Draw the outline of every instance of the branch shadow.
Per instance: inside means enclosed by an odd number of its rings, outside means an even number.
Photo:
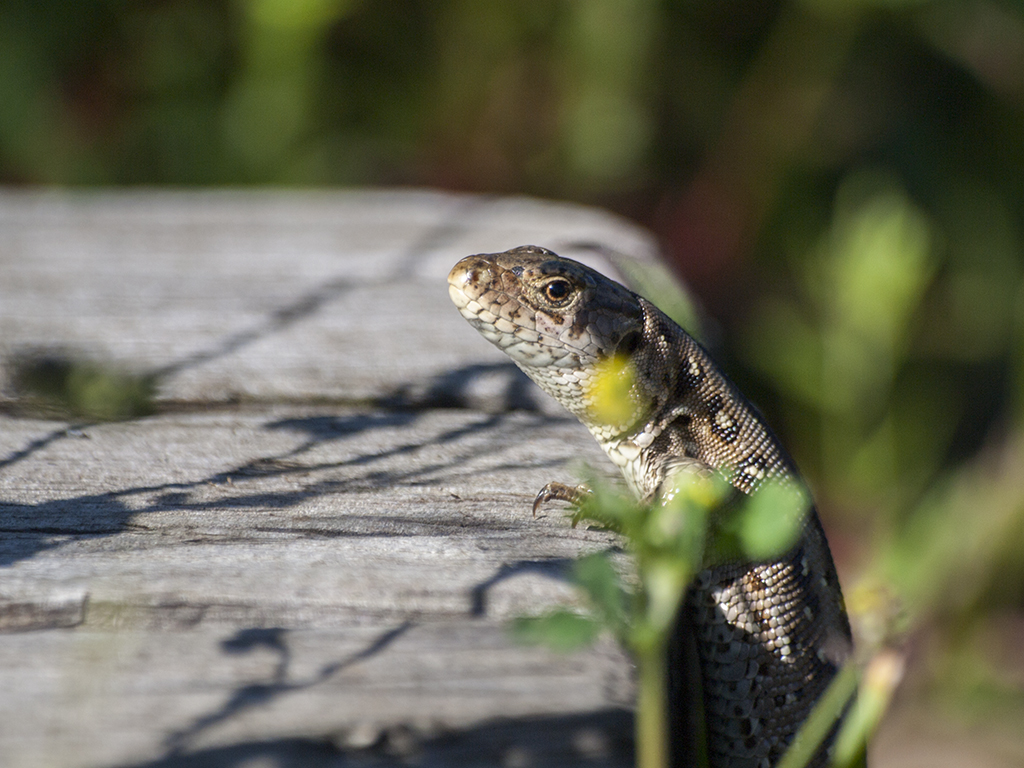
[[[395,466],[394,459],[452,444],[485,433],[496,454],[523,439],[523,433],[545,424],[546,418],[511,420],[509,414],[475,414],[462,424],[425,439],[400,439],[381,451],[373,442],[358,439],[383,428],[412,434],[425,412],[413,410],[397,410],[330,416],[318,415],[269,421],[261,429],[293,431],[305,438],[287,451],[263,456],[192,481],[134,486],[117,490],[25,504],[0,501],[0,568],[85,537],[113,536],[128,530],[147,531],[146,515],[169,511],[204,512],[227,508],[280,510],[295,507],[318,497],[429,485],[441,475],[449,482],[472,477],[477,473],[465,463],[479,452],[469,440],[461,450],[447,451],[446,457]],[[392,524],[403,521],[389,518],[390,528],[356,515],[341,514],[326,527],[286,529],[299,535],[320,536],[410,535],[415,529],[464,528],[468,525],[487,526],[486,522],[467,523],[464,518],[437,516],[404,520],[412,530],[396,533]],[[338,440],[366,446],[337,461],[309,460],[316,448]],[[294,489],[259,489],[260,479],[302,477]],[[196,498],[198,492],[214,485],[222,491],[213,498]],[[521,462],[495,463],[496,468],[521,468]],[[565,463],[560,459],[532,465],[556,467]],[[56,431],[44,438],[48,442],[60,437]],[[257,532],[275,530],[256,527]],[[247,493],[250,483],[257,486]]]
[[[83,424],[72,426],[60,427],[41,437],[33,439],[24,447],[14,451],[6,457],[0,460],[0,470],[28,458],[38,451],[43,449],[56,441],[69,437],[79,437],[82,433],[82,429],[89,425]]]
[[[116,768],[240,768],[257,764],[269,768],[404,768],[411,765],[423,768],[506,768],[510,766],[529,766],[533,768],[630,768],[634,765],[633,713],[623,708],[606,708],[598,711],[523,717],[513,717],[490,720],[471,727],[425,732],[409,724],[397,724],[380,730],[373,744],[362,748],[347,748],[336,739],[316,736],[244,741],[228,745],[166,755],[151,761],[121,765]]]
[[[474,586],[471,591],[470,615],[474,617],[484,617],[487,613],[487,601],[489,591],[497,585],[511,578],[527,573],[534,573],[560,581],[570,581],[570,569],[574,561],[570,558],[549,558],[551,559],[522,561],[502,565],[494,575]]]
[[[268,649],[278,654],[278,661],[271,679],[267,682],[250,684],[238,688],[221,708],[198,718],[185,728],[169,735],[164,742],[168,758],[182,754],[192,740],[211,728],[247,710],[264,706],[283,696],[298,693],[322,683],[343,670],[359,662],[370,658],[383,651],[414,625],[407,621],[383,633],[365,648],[340,661],[325,665],[307,680],[288,682],[291,654],[287,644],[288,630],[283,628],[250,628],[241,630],[222,644],[222,651],[231,655],[244,654],[260,648]]]
[[[464,408],[482,410],[490,413],[514,411],[545,412],[544,396],[523,372],[510,361],[489,363],[475,363],[440,372],[425,381],[407,382],[398,386],[377,401],[379,406],[387,408]]]
[[[138,377],[155,387],[173,376],[236,353],[251,345],[289,328],[315,315],[332,303],[353,291],[371,284],[386,283],[405,278],[427,255],[458,239],[471,225],[475,211],[493,204],[497,196],[473,196],[459,201],[450,214],[424,229],[420,236],[413,239],[398,257],[392,270],[376,279],[357,282],[340,275],[330,279],[276,308],[268,311],[265,316],[247,328],[237,330],[171,362],[139,373]],[[72,425],[35,440],[0,460],[0,469],[26,459],[51,443],[75,433],[76,427]],[[49,349],[14,349],[10,354],[9,363],[25,358],[53,357],[57,362],[74,362],[78,354],[64,347]]]

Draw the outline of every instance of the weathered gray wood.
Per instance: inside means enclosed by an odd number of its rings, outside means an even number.
[[[399,621],[421,617],[469,615],[474,588],[495,576],[503,566],[528,560],[572,557],[583,547],[610,546],[609,535],[570,530],[554,509],[535,520],[528,514],[533,493],[548,477],[571,475],[569,456],[601,460],[595,447],[567,423],[527,412],[492,416],[463,410],[391,411],[288,407],[283,409],[172,414],[127,423],[90,426],[60,435],[28,457],[4,467],[2,480],[4,537],[0,549],[5,594],[34,594],[54,605],[65,605],[73,594],[88,594],[87,624],[109,624],[128,611],[134,620],[170,629],[191,626],[199,612],[265,624],[348,621],[373,616]],[[569,594],[559,583],[532,572],[520,578],[537,584],[527,595],[505,595],[503,583],[490,589],[488,616],[506,619],[547,590],[549,598]],[[22,445],[52,435],[53,423],[6,419],[1,445]]]
[[[481,363],[505,363],[504,356],[474,340],[448,302],[445,276],[459,256],[531,243],[562,247],[580,241],[600,243],[641,258],[651,258],[654,248],[643,232],[610,215],[592,209],[513,198],[461,197],[432,193],[356,192],[297,195],[248,193],[50,194],[0,193],[0,359],[22,348],[61,345],[126,362],[141,370],[162,370],[161,397],[203,403],[236,398],[365,400]],[[609,271],[610,266],[583,250],[572,253]]]
[[[614,544],[606,533],[571,529],[556,509],[531,519],[531,496],[548,479],[571,479],[576,460],[608,465],[577,422],[543,405],[501,354],[485,345],[448,304],[444,276],[458,257],[529,242],[559,247],[572,240],[595,241],[648,258],[653,247],[641,232],[598,211],[531,201],[409,193],[241,194],[30,194],[0,193],[0,361],[34,346],[99,356],[159,376],[161,411],[156,417],[95,425],[0,415],[0,765],[9,766],[222,765],[330,765],[357,751],[361,764],[486,765],[629,764],[630,663],[609,641],[569,657],[513,644],[504,627],[509,618],[575,599],[563,576],[567,559]]]

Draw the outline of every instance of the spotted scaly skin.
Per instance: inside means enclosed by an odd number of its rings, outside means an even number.
[[[464,257],[449,273],[449,295],[463,316],[589,429],[640,498],[652,502],[675,468],[694,464],[725,472],[737,489],[748,494],[767,478],[800,483],[794,465],[758,413],[692,338],[648,301],[588,267],[532,245],[505,252]],[[794,548],[776,561],[718,565],[701,572],[689,591],[673,646],[695,649],[702,692],[707,753],[711,768],[769,768],[777,763],[812,708],[851,651],[850,631],[833,562],[816,513],[811,509]],[[609,424],[595,408],[594,386],[604,363],[614,355],[627,355],[634,372],[629,407],[619,423]],[[694,753],[687,726],[687,698],[697,686],[687,675],[684,651],[671,673],[673,723],[688,736],[673,738],[674,765],[688,765]],[[826,766],[830,737],[809,765]]]

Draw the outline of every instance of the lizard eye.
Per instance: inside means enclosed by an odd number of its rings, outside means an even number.
[[[572,286],[570,282],[562,278],[557,278],[550,281],[544,286],[543,291],[546,298],[553,304],[557,306],[566,303],[572,293]]]

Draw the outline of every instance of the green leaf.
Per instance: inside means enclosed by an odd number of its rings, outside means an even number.
[[[643,532],[643,545],[682,561],[692,570],[697,570],[701,565],[706,538],[707,522],[712,513],[717,510],[732,491],[731,486],[719,475],[682,470],[673,476],[671,485],[650,510]]]
[[[751,494],[740,498],[716,520],[709,550],[709,561],[721,562],[739,558],[754,561],[768,560],[786,552],[797,542],[811,505],[809,495],[803,487],[792,483],[768,480]]]
[[[545,645],[558,652],[569,652],[591,644],[601,631],[601,625],[592,618],[562,609],[537,617],[517,618],[512,625],[512,635],[520,642]]]
[[[595,523],[612,531],[631,537],[637,525],[643,518],[644,514],[641,507],[631,495],[627,495],[625,491],[592,473],[588,473],[584,478],[585,483],[591,490],[572,517],[573,527],[582,521]]]
[[[715,517],[730,496],[737,492],[721,474],[682,468],[672,476],[668,488],[650,511],[639,545],[648,551],[648,557],[666,557],[678,563],[692,573],[700,569],[705,563],[705,551],[708,541],[708,522]]]
[[[752,560],[762,560],[778,556],[789,550],[797,541],[810,506],[808,495],[801,487],[774,482],[767,482],[751,495],[741,507],[738,531],[740,543],[745,554]]]
[[[646,607],[645,618],[649,628],[655,631],[662,637],[666,637],[673,624],[686,589],[696,570],[677,557],[663,556],[650,559],[641,570],[644,593],[646,597]]]
[[[606,553],[595,553],[579,559],[574,565],[572,577],[574,582],[584,591],[604,625],[620,636],[626,624],[625,605],[625,597],[619,577]]]
[[[590,416],[622,433],[632,427],[650,411],[650,404],[638,384],[636,368],[631,358],[623,354],[615,354],[597,363],[595,372],[586,394],[592,401]]]

